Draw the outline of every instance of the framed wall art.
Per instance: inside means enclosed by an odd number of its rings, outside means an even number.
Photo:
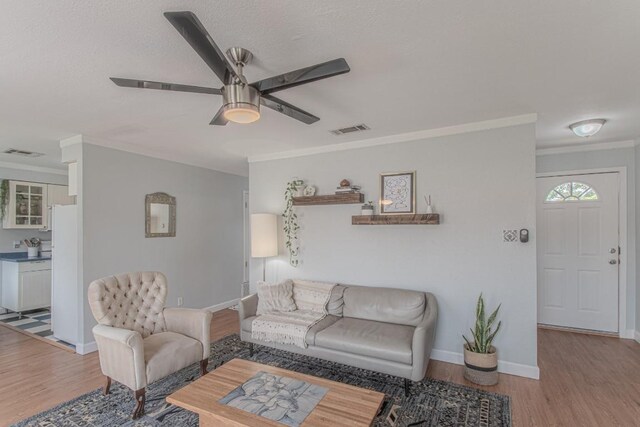
[[[416,196],[415,171],[411,172],[391,173],[383,173],[380,177],[380,212],[382,215],[387,214],[416,214]]]

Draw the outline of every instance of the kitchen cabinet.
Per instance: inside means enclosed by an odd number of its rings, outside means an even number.
[[[9,181],[9,202],[7,208],[3,227],[7,229],[33,229],[50,230],[50,225],[51,207],[54,205],[68,205],[75,204],[75,196],[68,196],[68,186],[62,185],[38,183],[18,181]]]
[[[47,184],[16,181],[9,181],[9,200],[5,217],[4,228],[25,229],[41,229],[46,227],[47,223]]]
[[[21,313],[25,311],[48,307],[51,305],[51,260],[39,260],[35,261],[18,262],[8,261],[2,261],[2,303],[3,307],[15,312]]]

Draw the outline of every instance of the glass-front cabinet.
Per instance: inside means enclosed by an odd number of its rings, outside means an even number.
[[[15,228],[34,229],[45,228],[47,225],[47,184],[16,181],[9,181],[9,201],[5,215],[4,228]]]

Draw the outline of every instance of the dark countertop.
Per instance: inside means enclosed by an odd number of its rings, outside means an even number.
[[[31,258],[27,256],[27,252],[11,252],[9,253],[0,253],[0,261],[21,262],[28,262],[35,261],[50,260],[52,256],[48,255],[43,256],[41,255],[37,257],[31,257]]]

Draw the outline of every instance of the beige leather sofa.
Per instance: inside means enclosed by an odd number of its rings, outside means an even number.
[[[309,330],[305,338],[308,348],[259,341],[251,338],[252,321],[256,318],[258,299],[256,293],[242,299],[239,308],[241,327],[241,339],[248,342],[263,345],[400,377],[405,378],[405,390],[408,394],[409,380],[418,381],[424,378],[435,337],[437,317],[437,303],[434,294],[416,291],[386,288],[337,285],[333,290],[327,307],[330,314]]]
[[[108,394],[112,379],[133,390],[137,404],[133,414],[134,420],[144,413],[145,386],[200,361],[201,374],[205,375],[210,351],[210,333],[211,313],[206,310],[164,307],[167,294],[167,281],[165,276],[158,272],[136,272],[98,279],[91,283],[88,290],[88,297],[91,310],[98,324],[92,329],[97,344],[102,372],[107,377],[104,393]]]

